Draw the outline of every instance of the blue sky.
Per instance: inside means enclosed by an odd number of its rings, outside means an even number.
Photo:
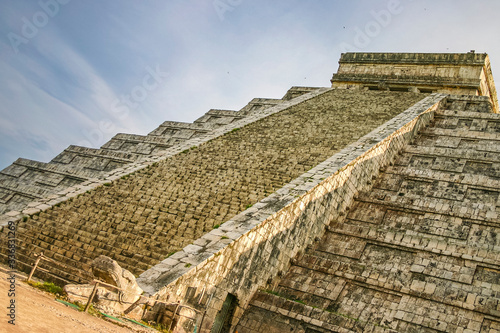
[[[340,54],[349,44],[353,51],[394,52],[466,52],[472,49],[490,54],[494,76],[498,78],[500,67],[500,46],[498,42],[500,1],[426,0],[345,1],[335,0],[278,0],[274,1],[254,0],[119,0],[1,0],[0,12],[0,170],[21,157],[47,162],[70,144],[99,147],[118,132],[146,134],[166,120],[191,122],[212,108],[239,110],[254,97],[281,98],[291,86],[328,86],[332,73],[337,71]],[[365,32],[371,28],[370,36],[360,40],[359,31]]]

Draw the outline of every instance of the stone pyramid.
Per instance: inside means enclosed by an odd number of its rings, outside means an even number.
[[[1,260],[9,263],[8,224],[17,226],[16,268],[28,271],[38,252],[53,260],[42,264],[39,277],[59,283],[85,283],[92,279],[89,263],[99,255],[109,256],[136,275],[139,285],[151,296],[170,305],[159,303],[144,313],[144,319],[174,326],[176,332],[293,332],[500,332],[500,185],[500,120],[498,102],[488,56],[471,52],[462,54],[376,53],[343,53],[329,88],[292,87],[282,99],[254,99],[241,111],[211,110],[192,124],[165,122],[146,136],[119,134],[99,149],[71,146],[47,164],[21,159],[0,172]]]

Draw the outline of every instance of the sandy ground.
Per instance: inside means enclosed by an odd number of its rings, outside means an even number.
[[[15,292],[15,326],[7,322],[12,319],[8,316],[10,311],[8,307],[12,298],[8,295],[11,283],[7,280],[9,275],[4,271],[0,269],[0,332],[13,333],[61,333],[66,332],[70,333],[91,332],[114,333],[125,333],[141,331],[146,332],[138,326],[138,330],[134,330],[119,326],[109,322],[82,312],[55,301],[54,296],[34,288],[21,281],[23,279],[19,276],[16,283]]]

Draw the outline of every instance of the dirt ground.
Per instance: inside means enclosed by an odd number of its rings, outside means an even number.
[[[5,270],[0,269],[0,332],[11,333],[61,333],[66,332],[70,333],[91,332],[114,333],[147,332],[155,332],[155,331],[142,329],[137,324],[137,329],[132,329],[116,325],[112,323],[82,312],[55,301],[54,296],[39,290],[28,285],[22,281],[22,277],[18,276],[15,289],[15,325],[8,324],[10,311],[8,307],[12,298],[9,295],[10,283],[8,280],[8,275]]]

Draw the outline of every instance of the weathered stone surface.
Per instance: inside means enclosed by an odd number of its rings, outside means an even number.
[[[91,284],[69,284],[65,285],[63,289],[67,296],[69,301],[74,303],[87,304],[89,298],[95,286]],[[97,298],[102,297],[107,291],[104,287],[99,287],[96,293],[96,298],[93,299],[94,302]]]
[[[238,332],[257,332],[285,330],[344,331],[376,331],[374,327],[382,327],[383,331],[410,332],[489,332],[500,319],[500,248],[497,235],[500,231],[500,196],[499,185],[500,169],[492,167],[499,157],[500,132],[491,130],[500,120],[500,115],[479,113],[486,108],[478,98],[464,98],[460,108],[470,111],[452,111],[460,99],[456,97],[448,101],[447,109],[436,111],[433,125],[423,130],[411,145],[404,147],[403,152],[375,181],[371,190],[360,194],[344,219],[333,219],[322,239],[293,260],[290,269],[272,288],[272,294],[262,291],[257,293],[239,323]],[[455,129],[458,125],[461,131],[439,132],[440,129]],[[473,133],[492,133],[483,139]],[[474,144],[470,144],[470,137],[474,137]]]
[[[500,279],[499,208],[499,117],[488,112],[499,110],[487,55],[364,54],[342,56],[339,72],[331,82],[340,89],[293,87],[281,100],[255,99],[239,112],[213,109],[192,124],[166,122],[146,136],[119,134],[100,150],[72,146],[57,158],[56,166],[23,160],[0,173],[0,204],[10,202],[21,207],[28,200],[37,200],[28,207],[0,218],[2,225],[15,220],[18,230],[18,267],[28,269],[32,252],[43,252],[60,263],[49,267],[52,279],[88,281],[91,259],[106,253],[137,274],[154,265],[139,277],[146,291],[168,302],[182,301],[198,310],[181,310],[205,320],[201,332],[209,332],[229,293],[238,300],[230,324],[240,332],[354,332],[473,332],[498,330]],[[146,315],[166,323],[174,314],[176,303],[156,307]],[[177,321],[178,330],[193,331],[193,320]],[[122,296],[102,289],[98,297],[122,301]],[[467,96],[424,95],[430,91],[470,94]],[[352,145],[346,146],[391,117],[392,119]],[[108,273],[104,279],[119,281]],[[2,227],[2,240],[8,232]],[[403,114],[392,117],[411,105]]]
[[[101,255],[94,260],[91,265],[93,275],[98,279],[109,284],[114,285],[121,289],[126,293],[129,293],[133,295],[138,295],[142,294],[142,289],[138,286],[132,273],[131,274],[128,270],[122,269],[118,263],[110,258],[103,255]]]
[[[108,257],[101,255],[94,260],[91,265],[93,274],[96,279],[119,288],[119,290],[104,286],[99,286],[94,301],[96,307],[103,310],[107,313],[121,313],[131,306],[134,302],[138,300],[143,291],[137,284],[134,276],[128,271],[120,267],[117,262]],[[71,302],[77,301],[83,304],[86,304],[95,285],[91,284],[76,285],[70,284],[63,287]]]
[[[249,124],[199,146],[158,162],[136,172],[81,195],[19,223],[19,227],[25,229],[21,236],[25,246],[18,247],[21,254],[43,250],[46,255],[52,257],[60,250],[66,254],[59,258],[66,264],[79,268],[101,254],[109,256],[135,274],[139,274],[223,223],[326,159],[345,146],[423,98],[422,94],[331,90]],[[68,275],[64,278],[73,282],[80,277]],[[69,230],[65,235],[60,232],[62,228]],[[234,236],[229,233],[227,243]]]

